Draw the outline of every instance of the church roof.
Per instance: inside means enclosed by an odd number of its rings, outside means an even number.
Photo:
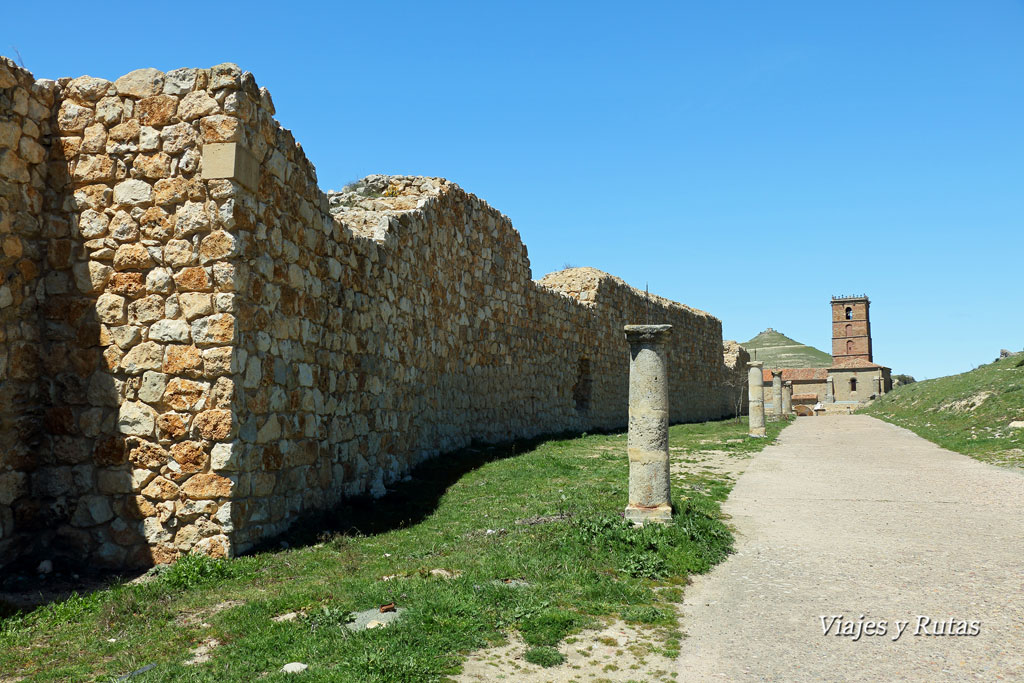
[[[877,364],[862,358],[854,357],[852,358],[847,358],[835,361],[830,369],[838,370],[847,369],[862,369],[883,368],[883,366]]]
[[[782,381],[808,381],[819,380],[824,381],[828,373],[828,368],[782,368]],[[771,368],[767,368],[763,370],[763,378],[764,382],[770,384],[772,380]]]

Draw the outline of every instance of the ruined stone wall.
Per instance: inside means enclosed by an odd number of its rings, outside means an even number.
[[[239,469],[233,505],[236,550],[283,529],[297,512],[329,505],[345,495],[378,494],[422,459],[478,440],[497,441],[567,430],[622,427],[627,422],[628,358],[622,325],[648,316],[646,297],[620,280],[592,269],[572,269],[532,282],[525,246],[506,216],[444,179],[374,176],[329,197],[329,214],[312,169],[288,133],[274,126],[269,112],[257,109],[241,135],[262,172],[258,191],[235,208],[240,261],[237,269],[239,362],[244,374],[237,395]],[[724,375],[720,322],[706,313],[657,297],[651,297],[650,316],[676,326],[669,349],[672,416],[675,421],[715,418],[732,413],[730,394],[723,390]]]
[[[532,282],[526,248],[508,219],[476,197],[443,179],[371,176],[346,192],[324,195],[313,168],[289,133],[274,120],[273,102],[248,74],[227,63],[210,69],[138,70],[113,82],[87,77],[42,83],[6,64],[18,83],[1,91],[0,122],[12,121],[33,141],[31,115],[37,118],[39,150],[27,143],[0,149],[4,283],[0,283],[0,379],[6,387],[0,413],[5,449],[0,455],[0,544],[30,538],[49,554],[74,553],[106,566],[147,565],[197,551],[219,556],[241,551],[287,527],[298,513],[330,506],[346,495],[377,494],[421,460],[478,440],[497,441],[569,430],[623,427],[627,421],[628,351],[621,328],[628,322],[666,322],[675,326],[669,350],[672,420],[698,420],[730,415],[733,409],[719,321],[707,313],[643,293],[598,270],[572,269]],[[31,94],[26,114],[13,93],[20,88]]]
[[[33,502],[30,475],[41,463],[37,453],[44,438],[44,408],[48,401],[48,388],[40,375],[43,367],[39,351],[43,335],[42,320],[48,283],[52,289],[56,282],[44,279],[48,231],[46,216],[47,194],[47,148],[55,83],[39,82],[8,59],[0,58],[0,558],[13,556],[20,551],[25,529],[31,527]]]
[[[748,376],[748,368],[747,364],[750,360],[750,353],[737,342],[732,340],[725,340],[723,344],[723,360],[725,367],[725,379],[723,383],[730,398],[730,413],[737,416],[747,414],[749,407]]]
[[[240,87],[241,72],[232,65],[210,70],[184,69],[168,73],[143,68],[113,82],[91,77],[34,82],[26,72],[19,72],[20,89],[30,91],[28,116],[21,114],[16,94],[0,108],[0,121],[24,118],[18,152],[29,165],[46,156],[46,177],[29,167],[30,183],[43,199],[22,191],[23,256],[13,276],[5,258],[4,286],[12,289],[14,311],[3,310],[7,380],[15,383],[0,410],[4,444],[11,444],[0,458],[0,503],[12,500],[15,541],[34,544],[36,553],[88,555],[95,564],[115,567],[165,561],[194,548],[221,555],[229,548],[217,515],[230,487],[211,470],[211,454],[230,430],[232,276],[225,216],[230,214],[231,182],[200,178],[202,143],[219,141],[230,132],[232,93]],[[8,172],[11,149],[5,150],[0,190],[9,205],[27,183]],[[29,122],[38,125],[38,149],[24,142],[34,132]],[[43,284],[28,283],[27,271]]]

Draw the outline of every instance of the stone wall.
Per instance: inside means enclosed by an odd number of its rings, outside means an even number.
[[[0,58],[0,562],[19,553],[24,530],[31,526],[34,506],[30,473],[37,464],[37,452],[48,449],[44,442],[44,409],[49,400],[48,388],[40,375],[46,364],[39,354],[47,289],[60,289],[57,280],[43,277],[47,270],[47,238],[59,236],[57,228],[47,223],[47,209],[52,202],[48,185],[47,147],[55,86],[53,82],[35,82],[31,75],[4,58]]]
[[[736,416],[747,414],[749,406],[748,375],[748,368],[747,364],[751,359],[749,352],[737,342],[732,340],[725,340],[723,344],[723,359],[726,374],[723,383],[730,397],[730,414]]]
[[[5,256],[4,291],[11,290],[12,303],[2,307],[6,335],[0,355],[7,363],[1,421],[6,450],[0,456],[0,497],[2,519],[13,518],[14,530],[4,536],[21,547],[30,538],[40,554],[88,554],[95,564],[116,567],[166,561],[193,547],[214,554],[226,554],[229,545],[216,516],[226,495],[224,482],[210,470],[210,458],[230,417],[230,378],[232,357],[230,263],[221,257],[228,244],[223,208],[232,183],[200,178],[202,143],[220,142],[231,121],[232,96],[242,76],[233,64],[208,70],[184,69],[168,73],[143,68],[113,82],[89,77],[34,82],[29,74],[4,61],[4,65],[19,80],[0,111],[5,132],[0,189],[18,223],[10,234],[21,235],[23,257],[12,271]],[[11,122],[22,125],[17,156],[7,137]],[[18,101],[30,93],[27,115]],[[46,156],[45,172],[31,166]],[[13,243],[4,220],[5,245]]]
[[[630,321],[673,324],[669,355],[672,420],[701,420],[733,414],[731,378],[740,370],[724,364],[720,322],[711,315],[637,290],[593,268],[570,269],[533,282],[525,246],[507,217],[445,179],[372,176],[343,192],[326,195],[318,187],[315,171],[289,132],[276,123],[270,95],[234,65],[167,72],[143,68],[113,82],[87,77],[35,83],[28,74],[4,63],[14,82],[0,91],[0,132],[15,126],[34,143],[0,144],[0,239],[4,240],[0,367],[5,391],[0,413],[5,449],[0,454],[0,545],[31,537],[44,552],[86,554],[97,564],[116,567],[168,561],[193,550],[218,556],[241,552],[284,528],[301,512],[329,507],[347,495],[378,494],[418,462],[478,440],[497,441],[563,431],[625,426],[629,354],[621,328]],[[34,106],[19,106],[19,88]]]

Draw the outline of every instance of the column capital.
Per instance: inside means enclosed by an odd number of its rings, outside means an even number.
[[[670,335],[673,326],[668,324],[647,325],[631,324],[624,326],[624,330],[627,341],[631,344],[656,343],[664,343]]]

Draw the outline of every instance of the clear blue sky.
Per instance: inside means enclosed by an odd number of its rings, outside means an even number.
[[[0,53],[20,56],[37,77],[91,75],[112,78],[139,67],[175,68],[235,61],[271,90],[281,123],[293,131],[317,167],[322,189],[332,189],[371,172],[446,176],[510,216],[528,246],[535,278],[568,264],[593,266],[722,318],[725,337],[744,341],[769,326],[827,351],[830,347],[829,300],[831,294],[865,292],[871,297],[875,360],[922,379],[963,371],[994,358],[1001,347],[1024,348],[1024,2],[1007,0],[821,2],[693,1],[667,3],[434,2],[246,3],[228,9],[213,3],[120,3],[87,12],[82,3],[8,3],[0,30]]]

